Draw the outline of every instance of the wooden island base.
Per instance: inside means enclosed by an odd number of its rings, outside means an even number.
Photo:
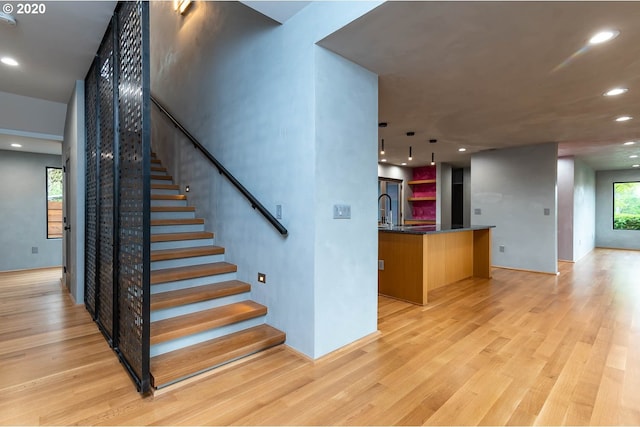
[[[439,230],[433,227],[401,227],[396,230],[379,230],[379,258],[380,262],[378,274],[379,294],[422,305],[427,305],[429,291],[470,277],[490,278],[491,248],[491,228]]]

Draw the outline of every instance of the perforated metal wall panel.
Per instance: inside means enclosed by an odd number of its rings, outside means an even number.
[[[111,338],[113,334],[113,297],[114,291],[113,274],[114,260],[113,256],[114,250],[113,242],[114,238],[114,130],[113,117],[114,113],[113,102],[114,69],[113,40],[113,28],[110,24],[98,53],[99,67],[100,71],[98,84],[101,120],[100,125],[100,141],[99,216],[99,291],[98,320],[105,333]]]
[[[96,307],[97,239],[97,220],[98,154],[98,120],[96,68],[95,63],[90,69],[85,80],[85,116],[86,138],[86,192],[85,199],[86,203],[85,222],[85,304],[88,311],[94,316]]]

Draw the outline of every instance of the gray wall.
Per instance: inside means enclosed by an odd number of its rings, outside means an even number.
[[[66,195],[68,201],[65,205],[65,215],[71,230],[65,234],[65,245],[69,245],[68,251],[69,257],[64,260],[67,267],[67,281],[72,298],[80,305],[84,300],[84,248],[85,226],[85,162],[84,103],[84,81],[77,81],[68,104],[65,125],[63,147],[63,158],[65,163],[69,159],[69,168],[65,177],[68,181],[67,186],[68,191]]]
[[[468,167],[464,168],[463,177],[463,215],[463,223],[464,227],[469,227],[471,223],[471,169]]]
[[[613,230],[613,182],[621,182],[640,181],[640,171],[636,170],[620,170],[616,171],[596,171],[596,246],[600,247],[630,249],[640,249],[640,231],[626,230]]]
[[[543,272],[557,273],[557,225],[556,192],[557,170],[557,143],[543,144],[481,152],[473,155],[471,161],[471,192],[472,196],[471,217],[472,225],[495,225],[492,234],[492,263],[497,266]],[[502,254],[499,249],[500,244],[506,248]],[[544,208],[549,209],[549,215],[544,215]],[[481,214],[476,214],[475,209],[480,209]]]
[[[268,306],[267,322],[287,332],[287,345],[315,358],[376,330],[377,262],[376,212],[377,88],[373,74],[315,46],[317,41],[379,4],[334,2],[311,4],[281,26],[237,2],[197,2],[184,18],[176,14],[169,2],[152,2],[151,7],[152,91],[272,213],[280,203],[289,236],[283,239],[202,157],[158,120],[153,121],[153,146],[179,184],[190,185],[189,202],[197,207],[197,214],[206,219],[206,227],[216,233],[216,243],[226,248],[226,258],[239,266],[238,278],[252,284],[252,298]],[[350,203],[352,220],[332,220],[332,204]],[[344,156],[361,156],[353,168],[344,167],[333,177]],[[334,96],[349,101],[338,117],[332,110]],[[257,283],[257,271],[267,273],[267,285]],[[348,131],[350,120],[359,125]]]
[[[62,265],[62,239],[47,239],[46,167],[61,167],[61,156],[10,151],[0,151],[0,271],[16,270],[56,266]],[[32,247],[38,248],[38,254],[32,254]]]
[[[558,256],[560,260],[573,261],[574,211],[574,157],[564,157],[558,159]]]
[[[437,165],[436,204],[437,202],[436,218],[436,222],[443,225],[445,227],[451,227],[452,204],[452,166],[446,163],[442,163]]]
[[[49,136],[54,140],[61,140],[60,136],[63,134],[63,127],[66,105],[62,103],[27,97],[4,92],[0,92],[0,130],[6,130],[15,131],[24,136],[45,137]]]
[[[574,202],[573,215],[574,220],[573,229],[573,260],[578,261],[594,249],[595,245],[596,203],[596,174],[594,170],[578,159],[574,159],[574,185],[573,204]]]

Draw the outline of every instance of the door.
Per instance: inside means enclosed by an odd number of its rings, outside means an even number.
[[[70,202],[71,198],[69,192],[70,159],[67,155],[63,171],[63,225],[64,229],[63,236],[63,277],[66,288],[71,292],[71,275],[73,270],[72,265],[73,260],[71,254],[71,232],[70,217],[71,209]]]

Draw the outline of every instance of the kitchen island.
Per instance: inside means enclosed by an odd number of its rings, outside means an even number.
[[[422,305],[427,305],[429,291],[470,277],[491,278],[491,226],[475,226],[464,228],[452,228],[439,225],[424,225],[422,226],[398,226],[390,228],[379,228],[379,294]]]

